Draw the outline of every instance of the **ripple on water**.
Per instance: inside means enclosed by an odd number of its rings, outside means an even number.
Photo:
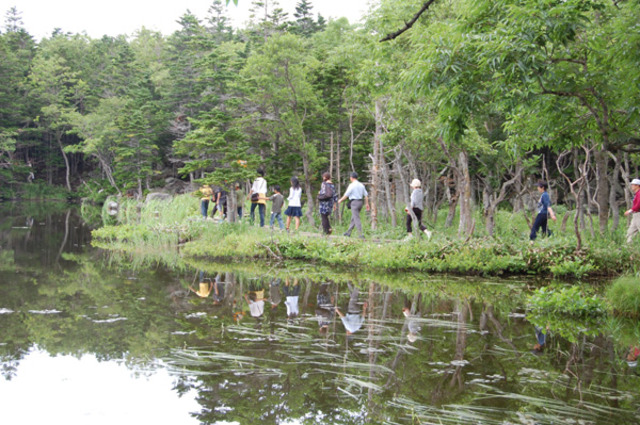
[[[55,309],[51,310],[46,309],[44,310],[29,310],[28,312],[32,314],[39,314],[43,315],[54,314],[59,314],[63,312]]]

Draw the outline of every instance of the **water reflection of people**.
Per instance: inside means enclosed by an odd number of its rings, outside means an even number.
[[[276,309],[282,300],[282,296],[280,288],[281,279],[277,278],[272,280],[270,284],[269,293],[269,300],[272,310]]]
[[[626,357],[627,361],[633,363],[633,362],[637,362],[637,360],[640,355],[640,346],[631,346],[628,353]]]
[[[327,334],[329,326],[335,314],[335,309],[333,305],[334,301],[334,297],[329,294],[330,283],[323,283],[320,287],[317,297],[317,302],[316,315],[319,327],[319,332],[322,334]]]
[[[362,311],[360,311],[360,304],[358,303],[359,289],[350,283],[348,283],[350,293],[350,297],[347,309],[347,313],[346,315],[341,312],[338,307],[335,307],[335,312],[339,315],[348,335],[354,334],[356,332],[362,327],[364,323],[367,306],[366,301],[363,305]]]
[[[248,294],[245,294],[244,297],[249,307],[251,317],[259,318],[263,315],[264,311],[264,303],[265,299],[264,294],[264,288],[262,282],[251,282],[249,285],[249,290]]]
[[[221,282],[221,274],[217,274],[213,284],[213,289],[214,293],[213,298],[213,304],[218,305],[222,304],[225,296],[225,282]]]
[[[286,299],[285,303],[287,310],[287,317],[290,321],[295,318],[299,315],[299,299],[300,287],[298,279],[294,277],[293,284],[291,284],[288,278],[285,279],[285,285],[283,289]]]
[[[546,327],[546,332],[543,332],[542,328],[538,326],[535,326],[535,330],[536,342],[533,347],[534,354],[538,354],[543,352],[546,347],[546,340],[549,329],[549,326]]]
[[[210,279],[204,277],[204,271],[200,271],[199,274],[200,277],[199,282],[199,288],[197,291],[191,286],[188,288],[197,295],[203,298],[205,298],[209,296],[213,288],[213,284]],[[208,280],[210,282],[205,282]]]
[[[405,317],[405,323],[408,329],[407,340],[412,343],[416,341],[421,330],[421,327],[419,321],[419,315],[416,314],[415,311],[412,311],[410,303],[403,308],[403,314]]]

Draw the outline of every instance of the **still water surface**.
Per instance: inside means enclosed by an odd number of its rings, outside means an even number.
[[[405,424],[640,424],[640,381],[635,364],[625,361],[635,330],[607,325],[586,335],[549,327],[542,352],[531,351],[538,340],[534,325],[525,318],[526,282],[452,279],[410,275],[383,282],[355,277],[310,278],[299,271],[266,269],[259,276],[240,266],[208,264],[197,269],[182,264],[171,267],[139,262],[129,256],[115,256],[90,246],[90,226],[84,223],[77,209],[41,204],[0,204],[0,390],[0,423],[114,424],[119,423],[189,424],[349,424],[372,423]]]

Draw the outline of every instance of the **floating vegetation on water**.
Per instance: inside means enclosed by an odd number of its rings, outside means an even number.
[[[528,298],[528,309],[534,313],[544,313],[575,317],[592,317],[605,315],[607,311],[606,304],[602,298],[594,294],[592,290],[576,285],[558,288],[550,287],[543,287],[536,290]]]

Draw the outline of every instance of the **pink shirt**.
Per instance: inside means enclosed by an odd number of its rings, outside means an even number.
[[[634,213],[636,213],[640,212],[640,190],[638,190],[635,195],[634,198],[632,206],[632,208],[631,208]]]

